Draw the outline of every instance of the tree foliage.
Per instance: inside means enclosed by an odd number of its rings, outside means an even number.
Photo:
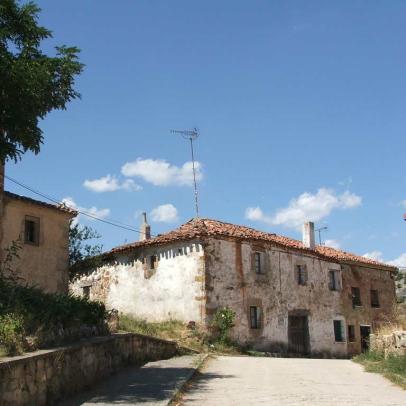
[[[0,161],[11,159],[17,162],[24,152],[31,151],[37,154],[43,141],[42,131],[39,127],[39,120],[44,118],[50,112],[55,109],[65,109],[68,102],[81,96],[73,87],[75,77],[81,73],[83,66],[78,59],[79,48],[74,47],[60,46],[56,47],[56,56],[46,55],[41,48],[41,42],[52,37],[52,32],[38,24],[39,7],[32,2],[21,5],[18,0],[0,0],[0,157]]]
[[[87,260],[89,266],[97,264],[97,256],[101,254],[102,250],[102,244],[93,244],[93,240],[101,238],[100,234],[89,226],[83,226],[71,221],[69,233],[69,262],[71,270],[71,276],[75,275],[78,269],[76,264],[81,261]],[[90,260],[94,259],[94,261]]]

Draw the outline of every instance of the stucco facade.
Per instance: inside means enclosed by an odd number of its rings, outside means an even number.
[[[69,281],[68,267],[69,220],[76,215],[74,211],[3,191],[2,202],[1,233],[0,247],[4,258],[5,250],[14,242],[19,243],[18,258],[13,259],[12,267],[15,276],[19,277],[21,283],[36,286],[48,292],[67,293]]]
[[[259,234],[255,230],[228,225],[227,233],[222,231],[222,223],[208,219],[206,229],[198,227],[192,222],[167,235],[117,248],[104,255],[103,266],[88,270],[86,275],[75,280],[71,285],[71,292],[104,301],[108,307],[152,321],[170,319],[178,319],[186,322],[194,321],[207,326],[216,310],[227,306],[236,312],[236,321],[231,333],[236,342],[249,345],[254,348],[274,352],[285,351],[340,356],[361,351],[359,333],[356,338],[359,342],[348,342],[348,323],[356,324],[356,329],[365,323],[375,327],[377,319],[382,319],[390,313],[394,298],[393,268],[382,266],[376,263],[365,266],[350,264],[338,259],[336,254],[316,248],[308,249],[296,241],[283,239],[271,234]],[[367,289],[379,290],[380,308],[368,308],[366,298],[364,309],[352,307],[351,286],[356,283],[363,286],[361,296],[367,295]]]
[[[71,292],[80,296],[86,295],[92,300],[102,301],[110,308],[116,309],[123,313],[153,321],[161,321],[171,319],[187,322],[192,320],[200,323],[204,321],[204,251],[202,245],[198,242],[191,241],[186,243],[173,244],[166,246],[140,248],[128,254],[119,255],[96,269],[91,271],[86,275],[75,280],[71,284]]]

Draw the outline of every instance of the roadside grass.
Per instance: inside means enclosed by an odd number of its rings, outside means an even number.
[[[133,317],[122,313],[119,318],[119,331],[132,332],[164,339],[176,341],[180,347],[185,347],[198,352],[209,352],[221,354],[241,354],[242,350],[237,346],[232,343],[227,343],[216,341],[211,341],[207,333],[199,325],[189,328],[187,324],[177,320],[172,320],[160,322],[148,322],[145,320]]]
[[[383,354],[371,351],[360,355],[353,358],[353,361],[363,365],[367,372],[379,373],[394,383],[406,390],[406,356],[389,355],[385,360]]]

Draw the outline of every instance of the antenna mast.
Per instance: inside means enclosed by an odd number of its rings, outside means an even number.
[[[318,232],[319,238],[319,244],[320,246],[322,245],[321,232],[324,231],[325,231],[329,228],[326,226],[319,228],[314,231],[317,231]]]
[[[195,163],[194,154],[193,141],[197,139],[199,137],[199,133],[196,127],[191,130],[171,130],[171,133],[180,134],[184,139],[188,139],[190,142],[192,160],[193,176],[194,186],[195,208],[196,214],[196,218],[199,218],[199,214],[198,193],[196,180],[196,176]]]

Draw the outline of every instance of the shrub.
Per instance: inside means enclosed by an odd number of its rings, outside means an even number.
[[[230,341],[228,336],[230,329],[233,327],[235,318],[235,312],[227,307],[217,310],[213,317],[211,324],[218,332],[218,340],[223,343]]]
[[[87,300],[87,299],[70,295],[45,293],[41,290],[34,287],[22,286],[4,279],[0,278],[0,341],[4,341],[4,347],[12,349],[13,343],[19,341],[19,337],[24,335],[41,336],[40,339],[47,344],[51,344],[61,331],[74,330],[78,332],[82,326],[92,327],[96,326],[100,331],[107,330],[106,323],[107,314],[104,304]]]
[[[5,348],[7,355],[14,355],[23,353],[25,331],[24,330],[24,323],[23,319],[20,315],[9,313],[10,314],[0,315],[0,344]]]

